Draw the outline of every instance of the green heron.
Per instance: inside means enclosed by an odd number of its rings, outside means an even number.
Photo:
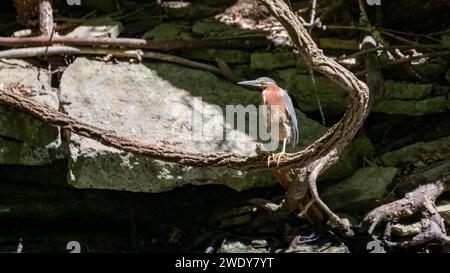
[[[286,153],[286,144],[291,143],[294,148],[298,144],[299,136],[296,113],[291,99],[286,90],[279,87],[273,79],[266,77],[261,77],[255,80],[237,82],[241,85],[257,87],[262,90],[261,105],[265,105],[267,110],[265,122],[268,130],[271,134],[271,137],[279,140],[283,139],[283,148],[281,152],[277,154],[272,154],[268,159],[268,166],[270,166],[271,162],[277,160],[277,165],[279,164],[280,160]],[[274,135],[277,131],[270,128],[273,120],[278,126],[278,135]]]

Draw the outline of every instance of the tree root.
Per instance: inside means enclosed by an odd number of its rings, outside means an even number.
[[[252,203],[267,213],[269,219],[275,221],[285,219],[295,211],[299,211],[298,217],[306,219],[311,224],[315,224],[322,223],[326,215],[331,223],[336,225],[346,237],[354,234],[350,227],[349,223],[336,215],[321,199],[318,193],[316,181],[318,176],[337,161],[339,153],[335,148],[325,156],[304,168],[286,169],[278,169],[272,170],[272,173],[280,184],[288,190],[282,204],[278,205],[268,201],[259,199]],[[265,153],[259,145],[256,153],[261,156]]]
[[[375,229],[382,224],[385,224],[383,239],[388,246],[409,247],[435,241],[446,244],[450,244],[450,238],[447,234],[443,219],[438,212],[435,205],[435,200],[443,193],[450,190],[450,172],[447,172],[432,183],[420,186],[412,192],[406,194],[404,198],[381,206],[371,211],[363,220],[363,224],[367,229],[368,233],[372,235]],[[392,225],[400,220],[417,214],[420,215],[422,228],[421,232],[409,239],[398,242],[394,242],[390,241]]]

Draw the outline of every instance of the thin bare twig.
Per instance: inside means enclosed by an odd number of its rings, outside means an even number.
[[[450,51],[443,51],[439,52],[435,52],[427,53],[421,55],[413,56],[408,58],[400,59],[387,63],[384,64],[384,66],[389,66],[396,65],[422,59],[425,58],[435,57],[448,56],[450,55]]]
[[[350,55],[340,57],[336,59],[338,61],[359,57],[363,55],[379,51],[386,51],[396,49],[450,49],[450,45],[448,44],[420,44],[418,45],[394,45],[382,47],[370,48],[361,50]]]
[[[180,57],[156,52],[136,50],[127,50],[103,48],[98,48],[80,47],[82,48],[63,46],[51,46],[49,47],[40,47],[28,48],[12,49],[0,51],[0,58],[12,59],[13,58],[25,58],[41,56],[56,55],[64,54],[65,55],[102,55],[102,56],[110,54],[115,57],[120,58],[134,58],[139,60],[144,59],[152,59],[174,63],[193,68],[208,71],[228,78],[230,76],[215,66],[193,61]]]
[[[419,43],[410,40],[399,36],[392,33],[389,30],[375,27],[371,26],[348,25],[347,25],[322,25],[321,29],[326,30],[326,29],[345,30],[358,30],[370,32],[377,31],[388,36],[395,39],[406,43],[412,45],[418,45]],[[386,46],[387,44],[388,43],[383,44]]]

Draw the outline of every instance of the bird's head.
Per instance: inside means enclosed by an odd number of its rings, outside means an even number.
[[[276,82],[272,79],[268,77],[260,77],[255,80],[243,81],[238,82],[239,85],[249,86],[261,88],[265,88],[270,85],[274,85],[277,86]]]

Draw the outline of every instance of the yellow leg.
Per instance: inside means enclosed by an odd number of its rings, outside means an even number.
[[[281,152],[276,154],[274,153],[268,157],[268,168],[273,161],[277,161],[277,166],[279,165],[281,158],[286,156],[286,152],[285,152],[287,140],[288,139],[284,138],[283,143],[283,148]]]

